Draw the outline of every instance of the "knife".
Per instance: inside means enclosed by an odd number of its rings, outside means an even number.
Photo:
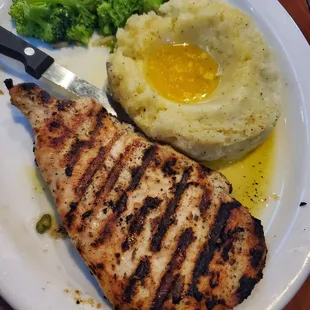
[[[17,36],[11,32],[0,26],[0,53],[23,63],[25,67],[25,71],[37,80],[42,77],[67,90],[80,97],[89,97],[99,101],[106,110],[111,114],[118,117],[121,120],[127,122],[132,123],[129,117],[120,106],[120,105],[114,102],[110,103],[105,92],[77,76],[67,69],[57,64],[53,58],[42,51]]]

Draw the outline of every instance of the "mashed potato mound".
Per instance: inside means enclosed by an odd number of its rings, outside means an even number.
[[[271,132],[279,118],[282,98],[282,80],[271,51],[253,22],[247,14],[220,0],[172,0],[161,6],[158,16],[153,12],[139,16],[135,14],[129,19],[124,29],[119,29],[117,35],[117,46],[114,53],[110,57],[108,68],[108,76],[109,88],[115,100],[119,101],[130,116],[149,137],[166,142],[197,160],[208,161],[220,159],[231,160],[243,155],[261,144]],[[219,65],[222,82],[212,94],[201,102],[189,104],[181,104],[167,100],[152,88],[146,77],[144,62],[149,52],[155,47],[169,42],[192,44],[208,51]]]

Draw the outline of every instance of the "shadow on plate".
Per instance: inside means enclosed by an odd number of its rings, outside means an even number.
[[[34,140],[34,136],[33,133],[32,128],[29,122],[19,110],[12,105],[9,106],[11,112],[12,118],[15,124],[19,124],[22,125],[27,132],[31,136],[32,140]]]

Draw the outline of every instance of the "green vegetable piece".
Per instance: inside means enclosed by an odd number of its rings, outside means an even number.
[[[144,12],[148,12],[152,10],[157,11],[161,4],[162,4],[168,0],[143,0],[143,10],[142,14]]]
[[[93,34],[96,23],[96,18],[94,15],[90,14],[83,14],[85,15],[80,15],[75,18],[72,19],[72,25],[68,28],[66,33],[66,37],[68,41],[77,42],[83,45],[87,45],[91,36]]]
[[[27,9],[27,4],[23,1],[17,1],[15,0],[10,8],[9,14],[10,14],[12,18],[15,22],[17,31],[20,35],[27,36],[31,37],[32,36],[37,38],[40,32],[40,28],[39,25],[28,19],[27,20],[26,14],[28,7]]]
[[[162,3],[167,0],[107,0],[98,5],[97,11],[99,31],[102,35],[106,36],[116,34],[117,28],[124,27],[129,17],[134,14],[140,14],[149,12],[151,10],[157,10]]]
[[[138,0],[111,0],[102,3],[97,9],[98,20],[99,28],[99,32],[103,35],[111,35],[116,33],[118,27],[123,27],[126,23],[127,19],[132,15],[136,13],[140,13],[143,9],[143,2]]]
[[[96,5],[96,1],[86,0],[14,0],[10,10],[10,14],[16,25],[17,32],[21,35],[38,38],[48,43],[54,43],[64,41],[77,42],[83,45],[87,45],[90,37],[93,33],[96,25],[96,18],[95,14]]]
[[[52,218],[51,217],[49,214],[44,214],[37,223],[36,226],[36,230],[39,234],[43,234],[48,231],[51,227]]]
[[[152,10],[156,11],[165,0],[13,0],[9,13],[16,24],[17,31],[20,35],[37,38],[49,43],[55,43],[64,41],[69,42],[75,42],[86,46],[96,27],[102,35],[107,36],[115,34],[118,27],[124,27],[129,17],[134,14],[141,14]]]
[[[16,25],[17,32],[22,35],[37,38],[49,43],[53,43],[64,40],[65,38],[67,23],[68,11],[61,7],[56,7],[50,4],[31,4],[23,0],[15,0],[10,9],[10,14]]]
[[[112,42],[107,43],[107,45],[106,45],[110,50],[111,53],[114,52],[115,46],[116,46],[116,42],[114,41],[110,41]]]

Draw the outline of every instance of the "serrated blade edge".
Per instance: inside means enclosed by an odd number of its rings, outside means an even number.
[[[80,97],[89,97],[94,99],[100,102],[105,109],[111,114],[117,116],[115,111],[110,104],[107,97],[105,92],[77,76],[72,72],[56,63],[53,63],[44,73],[42,76],[46,79]]]

